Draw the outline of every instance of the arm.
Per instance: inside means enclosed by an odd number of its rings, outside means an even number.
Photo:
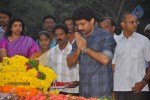
[[[89,48],[86,49],[86,54],[92,58],[93,59],[103,64],[103,65],[107,65],[110,61],[110,58],[106,55],[100,52],[97,52]]]
[[[67,61],[68,67],[72,67],[73,65],[77,63],[78,58],[80,54],[80,51],[82,51],[78,49],[73,53],[68,55],[67,57]]]
[[[112,70],[114,74],[115,71],[115,64],[112,64]]]
[[[150,79],[150,61],[148,62],[149,66],[149,67],[146,74],[143,79],[139,82],[135,83],[134,88],[133,86],[133,91],[136,93],[138,93],[143,89]]]
[[[107,65],[110,61],[113,56],[113,54],[108,50],[112,50],[112,48],[113,44],[111,43],[109,39],[105,39],[104,43],[105,42],[103,49],[105,49],[101,52],[99,52],[92,50],[92,49],[87,47],[87,45],[86,41],[79,33],[75,33],[76,44],[77,44],[78,49],[82,51],[83,49],[87,52],[85,52],[88,56],[97,61],[103,64],[103,65]]]
[[[74,88],[78,86],[79,85],[79,81],[74,81],[69,84],[68,85],[69,88]]]
[[[135,93],[139,93],[145,86],[147,83],[149,79],[150,81],[150,51],[149,53],[150,47],[150,42],[147,38],[147,42],[145,44],[144,49],[145,61],[147,61],[148,65],[149,66],[145,75],[141,81],[136,83],[135,84],[133,88],[133,90]],[[145,67],[146,69],[146,66]],[[146,70],[145,69],[145,71],[146,71]]]
[[[142,81],[145,81],[146,84],[150,79],[150,60],[148,63],[149,67],[148,68],[145,76],[144,77]]]
[[[6,49],[2,48],[0,50],[0,63],[3,59],[3,58],[7,56],[7,54]]]

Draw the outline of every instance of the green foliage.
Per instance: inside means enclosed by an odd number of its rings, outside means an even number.
[[[46,78],[46,74],[45,74],[42,72],[38,72],[37,77],[39,79],[44,80]]]
[[[27,64],[28,64],[32,67],[30,68],[35,68],[38,72],[39,70],[39,62],[37,60],[33,59],[29,60]]]
[[[31,36],[36,38],[37,34],[43,27],[42,23],[43,17],[49,14],[50,14],[56,17],[56,19],[57,23],[61,23],[64,18],[72,15],[72,13],[73,9],[81,5],[87,5],[91,7],[95,10],[96,16],[98,18],[104,17],[108,16],[114,18],[116,21],[118,26],[118,28],[120,24],[119,19],[123,10],[126,9],[132,10],[136,5],[141,4],[145,12],[149,12],[150,8],[149,9],[149,4],[148,0],[0,0],[0,9],[5,8],[10,9],[14,15],[17,15],[22,17],[24,21],[25,22],[27,35]],[[149,14],[145,13],[143,19],[142,17],[142,21],[144,21],[140,27],[140,30],[143,30],[144,25],[148,18]]]
[[[53,14],[53,12],[54,8],[52,7],[51,3],[48,2],[48,0],[9,0],[9,4],[11,5],[7,5],[10,10],[12,11],[13,15],[17,16],[21,16],[25,23],[27,31],[26,29],[27,34],[26,32],[26,34],[30,36],[38,35],[37,34],[41,29],[42,31],[42,23],[43,17],[49,14]]]
[[[38,79],[44,80],[46,78],[46,74],[42,72],[39,71],[39,61],[35,59],[30,59],[26,64],[27,71],[30,69],[35,68],[38,72],[36,76]]]

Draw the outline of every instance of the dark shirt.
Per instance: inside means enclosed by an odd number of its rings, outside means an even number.
[[[97,97],[97,98],[110,96],[112,95],[113,87],[113,77],[111,63],[112,65],[111,61],[108,65],[103,65],[103,64],[93,59],[86,54],[83,54],[81,53],[78,60],[79,62],[79,76],[80,80],[79,89],[79,93],[80,95],[88,98],[89,97]],[[87,42],[87,47],[95,51],[103,53],[107,55],[111,60],[113,57],[114,51],[116,44],[116,43],[114,39],[110,33],[108,33],[97,27],[96,27],[93,32],[89,37],[85,38]],[[77,49],[76,42],[75,41],[72,48],[72,52],[73,52]]]

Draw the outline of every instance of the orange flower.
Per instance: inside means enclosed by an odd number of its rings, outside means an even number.
[[[31,96],[33,96],[41,92],[39,91],[41,90],[39,90],[32,88],[26,89],[28,88],[22,87],[8,86],[0,86],[0,92],[9,93],[13,93],[19,95],[20,97],[24,97],[28,95]]]

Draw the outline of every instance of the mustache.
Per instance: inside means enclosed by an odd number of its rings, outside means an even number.
[[[83,33],[84,30],[79,30],[76,32]]]
[[[4,21],[0,21],[0,23],[6,23]]]
[[[62,41],[62,39],[57,39],[57,41]]]

